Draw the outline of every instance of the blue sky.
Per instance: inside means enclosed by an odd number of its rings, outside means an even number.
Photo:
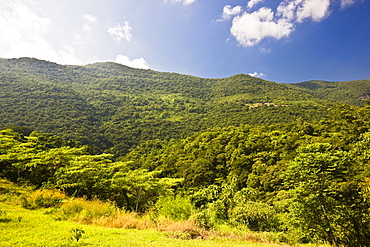
[[[203,77],[220,78],[242,73],[277,82],[299,82],[310,80],[344,81],[370,78],[370,0],[129,0],[0,0],[0,58],[33,57],[63,64],[86,64],[103,61],[113,61],[133,67],[186,74]]]

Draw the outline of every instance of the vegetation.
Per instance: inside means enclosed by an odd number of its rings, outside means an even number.
[[[140,216],[134,213],[127,213],[117,209],[112,204],[75,198],[68,198],[61,207],[41,208],[30,210],[19,207],[19,196],[27,192],[29,188],[16,186],[2,179],[0,185],[2,192],[8,191],[1,198],[0,206],[2,210],[0,216],[0,238],[1,246],[70,246],[144,246],[202,246],[206,247],[221,246],[239,246],[258,247],[271,246],[264,235],[259,236],[255,234],[242,232],[229,232],[225,230],[216,232],[201,232],[201,237],[193,238],[195,232],[199,233],[199,228],[189,221],[171,221],[167,219],[159,219],[153,222],[146,215]],[[65,208],[69,208],[68,220],[59,218],[62,214],[67,217]],[[71,208],[71,202],[75,202],[75,206]],[[86,224],[87,216],[91,224]],[[106,214],[100,214],[106,209]]]
[[[193,220],[197,226],[206,229],[215,229],[223,225],[238,228],[248,227],[251,231],[280,233],[277,241],[289,243],[306,242],[329,243],[335,246],[369,246],[367,237],[370,233],[369,177],[368,156],[370,132],[370,105],[360,108],[344,106],[332,110],[338,114],[331,119],[314,123],[303,122],[299,119],[295,122],[262,127],[241,126],[224,128],[197,134],[182,140],[174,140],[167,143],[160,141],[150,141],[140,146],[124,157],[115,161],[112,155],[106,154],[95,155],[87,153],[88,148],[83,146],[70,146],[52,135],[32,132],[27,136],[9,129],[0,132],[1,149],[0,160],[2,175],[15,182],[23,182],[43,189],[32,191],[21,197],[23,207],[31,209],[43,207],[56,207],[60,219],[71,219],[90,224],[103,217],[117,217],[115,206],[105,205],[95,199],[112,201],[119,208],[133,212],[150,213],[153,223],[162,217],[174,220]],[[73,197],[85,197],[98,205],[99,210],[89,211],[84,199],[76,199],[59,204],[66,199],[63,195],[49,189],[58,189]]]
[[[306,121],[320,120],[328,115],[327,108],[335,102],[343,103],[344,98],[355,104],[361,104],[360,98],[366,96],[369,90],[370,81],[363,81],[351,87],[352,82],[341,83],[348,86],[341,88],[332,88],[330,94],[317,93],[317,90],[303,90],[301,84],[291,85],[274,83],[243,74],[221,79],[206,79],[185,75],[136,69],[112,63],[100,63],[84,66],[65,66],[29,58],[0,60],[0,127],[16,125],[60,136],[65,140],[76,140],[83,144],[88,144],[94,153],[107,152],[122,156],[138,145],[148,140],[158,139],[165,140],[190,137],[195,132],[202,132],[214,127],[237,126],[241,124],[264,125],[293,121],[299,117]]]
[[[363,100],[369,98],[370,94],[369,95],[370,89],[369,79],[365,80],[362,80],[343,82],[314,81],[311,81],[294,84],[292,86],[300,88],[304,91],[316,97],[333,101],[345,104],[355,105],[359,106],[363,106]]]
[[[243,75],[220,79],[205,79],[182,75],[156,72],[149,70],[137,70],[111,63],[104,63],[85,66],[63,66],[33,59],[0,60],[1,86],[6,89],[0,97],[4,128],[0,132],[0,176],[20,185],[27,185],[26,189],[15,191],[4,184],[0,190],[2,201],[16,203],[28,210],[43,210],[56,221],[70,220],[80,223],[123,228],[167,230],[169,225],[181,225],[186,228],[178,228],[167,235],[178,239],[189,239],[230,232],[244,239],[265,240],[286,244],[302,244],[307,243],[357,247],[370,246],[370,175],[369,171],[370,105],[365,99],[359,107],[352,97],[352,104],[334,105],[333,97],[342,102],[345,95],[367,96],[366,81],[362,81],[363,91],[355,91],[344,82],[335,84],[326,96],[320,88],[329,83],[315,82],[292,85],[278,84]],[[75,224],[66,231],[71,245],[83,243],[89,235],[89,228]],[[11,228],[15,227],[15,218],[9,217],[9,208],[5,206],[0,211],[0,223]],[[21,215],[16,222],[20,223],[27,217]]]

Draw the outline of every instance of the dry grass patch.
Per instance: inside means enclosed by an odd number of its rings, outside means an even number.
[[[93,224],[101,226],[113,228],[132,229],[137,229],[142,230],[147,229],[151,229],[155,227],[155,225],[149,218],[141,217],[136,213],[132,212],[119,212],[118,214],[110,217],[103,217],[96,219],[93,220],[92,223]]]
[[[68,197],[63,193],[57,190],[41,189],[39,190],[35,190],[28,193],[24,194],[20,197],[22,207],[28,209],[32,209],[45,208],[54,207],[62,204]]]

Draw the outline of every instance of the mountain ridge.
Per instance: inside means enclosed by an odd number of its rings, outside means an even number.
[[[293,121],[298,118],[308,121],[315,121],[329,115],[328,108],[339,103],[362,105],[361,95],[370,95],[370,80],[343,83],[334,83],[332,88],[322,81],[314,81],[295,84],[285,84],[268,81],[245,74],[239,74],[220,79],[204,78],[181,74],[131,68],[127,66],[111,62],[100,62],[82,66],[72,65],[62,65],[32,58],[0,59],[0,113],[2,117],[0,127],[11,125],[19,125],[59,135],[66,139],[75,139],[92,146],[95,152],[107,151],[122,154],[146,140],[159,139],[184,138],[195,132],[205,131],[217,127],[237,126],[242,124],[263,125]]]

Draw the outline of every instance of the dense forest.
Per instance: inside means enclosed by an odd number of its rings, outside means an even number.
[[[56,134],[66,140],[72,139],[89,145],[96,154],[105,151],[121,157],[139,144],[152,139],[170,140],[189,137],[196,132],[201,132],[216,127],[237,126],[241,124],[260,125],[289,122],[301,117],[304,121],[318,121],[332,114],[326,110],[336,103],[345,103],[361,106],[365,97],[370,93],[370,80],[332,83],[328,82],[310,82],[295,84],[280,84],[241,74],[221,79],[207,79],[173,73],[158,72],[150,70],[135,69],[113,63],[99,63],[83,66],[65,66],[30,58],[0,59],[0,126],[17,125],[44,132]]]
[[[0,175],[14,182],[30,184],[38,188],[58,189],[71,196],[93,198],[114,202],[118,207],[137,212],[160,211],[165,202],[171,204],[173,211],[167,213],[170,218],[192,218],[203,228],[212,228],[219,224],[246,226],[251,230],[282,233],[280,241],[290,243],[327,243],[337,246],[370,246],[370,163],[370,105],[367,99],[370,93],[370,80],[347,82],[332,82],[314,81],[295,84],[279,84],[245,75],[238,75],[221,79],[207,79],[177,74],[134,69],[112,63],[100,63],[83,66],[65,66],[28,58],[0,60],[0,109],[2,129],[0,133]],[[177,211],[176,207],[181,204],[190,206]]]

